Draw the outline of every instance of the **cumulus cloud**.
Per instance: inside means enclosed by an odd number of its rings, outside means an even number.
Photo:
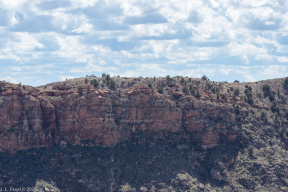
[[[127,1],[113,0],[64,0],[60,1],[52,0],[16,0],[10,1],[0,0],[0,69],[4,69],[0,74],[8,79],[16,79],[20,72],[28,76],[43,78],[40,82],[45,82],[46,74],[55,74],[54,80],[61,80],[65,77],[74,77],[93,72],[99,75],[103,72],[125,76],[146,76],[141,73],[151,76],[165,76],[166,73],[188,75],[199,77],[205,72],[219,81],[224,76],[229,79],[236,75],[239,80],[252,81],[259,80],[269,74],[261,69],[261,73],[257,72],[261,65],[274,66],[271,75],[287,75],[286,68],[280,73],[281,66],[287,64],[288,42],[288,12],[283,8],[288,6],[287,1],[283,0],[185,0],[162,0],[156,1],[148,0],[144,1],[132,0]],[[13,74],[7,75],[6,66],[13,66]],[[36,85],[36,81],[26,79],[27,84]],[[236,70],[242,67],[250,67],[246,69]]]

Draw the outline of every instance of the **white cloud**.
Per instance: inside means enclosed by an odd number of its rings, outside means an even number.
[[[263,54],[267,53],[267,50],[264,48],[258,47],[252,44],[248,43],[241,43],[241,44],[234,42],[233,42],[229,44],[228,49],[230,54],[233,55],[244,55],[259,54]]]
[[[283,75],[287,74],[286,70],[285,72],[286,68],[285,66],[275,65],[271,65],[267,67],[262,67],[262,70],[259,71],[259,74],[264,75],[271,75],[269,76],[276,75]]]
[[[117,0],[70,0],[71,4],[60,1],[54,1],[50,6],[41,7],[40,4],[47,1],[39,0],[14,0],[10,1],[0,0],[1,15],[0,28],[0,62],[4,59],[8,60],[8,65],[13,66],[13,74],[28,70],[22,67],[29,67],[30,73],[60,74],[62,76],[69,72],[81,74],[92,71],[96,73],[107,72],[124,75],[145,76],[140,73],[160,75],[168,73],[190,74],[199,77],[204,74],[212,76],[216,74],[229,78],[234,71],[246,80],[253,81],[268,74],[261,69],[261,73],[254,69],[255,62],[267,65],[272,63],[279,67],[280,72],[274,74],[285,75],[280,66],[287,63],[288,57],[279,55],[279,53],[288,53],[287,37],[288,23],[288,11],[282,9],[288,5],[286,0],[170,0],[166,1],[136,0],[121,1]],[[215,63],[225,63],[236,56],[241,59],[243,66],[236,66],[242,70],[237,73],[235,69],[227,64],[216,67]],[[193,62],[204,60],[215,65],[188,66]],[[181,65],[190,68],[173,70],[167,69],[172,66]],[[53,62],[53,67],[46,66],[47,62]],[[1,76],[9,76],[4,72],[0,72]],[[71,69],[64,68],[71,63]],[[11,72],[10,78],[14,78]],[[247,68],[240,68],[246,65]]]
[[[219,72],[224,75],[228,75],[232,70],[233,69],[219,69]]]
[[[242,57],[244,60],[244,64],[248,65],[250,62],[247,56],[248,55],[243,55]]]
[[[10,76],[7,76],[2,79],[8,82],[15,83],[15,84],[18,83],[17,79],[14,78]]]
[[[271,62],[272,61],[274,57],[272,55],[266,54],[258,54],[255,56],[255,60],[264,60],[268,62]]]
[[[288,63],[288,57],[277,57],[278,62],[283,63]]]

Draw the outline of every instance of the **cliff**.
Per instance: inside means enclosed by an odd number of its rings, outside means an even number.
[[[97,145],[106,146],[113,146],[128,139],[136,132],[150,132],[154,133],[156,137],[161,137],[170,132],[178,132],[183,135],[189,134],[192,142],[198,142],[203,147],[211,147],[217,145],[219,141],[232,142],[236,137],[235,126],[236,122],[234,108],[228,105],[221,105],[189,97],[184,101],[179,101],[154,92],[149,91],[150,89],[143,87],[136,87],[136,91],[127,91],[127,98],[115,97],[110,93],[100,89],[92,89],[83,93],[72,91],[65,93],[49,91],[41,93],[34,88],[34,91],[27,92],[10,87],[3,82],[0,103],[0,150],[4,152],[14,152],[18,150],[33,148],[48,147],[54,144],[68,143],[72,144],[79,145],[88,140]],[[59,94],[58,98],[49,96],[52,92],[55,95]]]
[[[288,113],[287,108],[288,78],[282,78],[255,82],[240,83],[236,81],[234,83],[220,82],[184,77],[148,78],[102,77],[88,76],[88,77],[52,83],[37,87],[26,86],[2,81],[0,85],[0,173],[0,186],[19,188],[25,186],[35,186],[35,191],[119,191],[123,192],[148,191],[279,191],[288,191]]]

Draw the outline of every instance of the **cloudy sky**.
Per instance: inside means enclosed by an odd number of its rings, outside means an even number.
[[[173,76],[178,75],[193,77],[200,77],[205,74],[210,80],[231,82],[236,79],[242,82],[255,81],[288,76],[288,0],[282,0],[0,0],[0,80],[36,86],[44,84],[93,74],[99,76],[103,73],[114,75],[133,77]]]

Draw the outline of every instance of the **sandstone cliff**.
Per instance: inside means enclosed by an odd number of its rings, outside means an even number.
[[[127,78],[87,77],[34,87],[1,82],[0,87],[0,164],[0,186],[11,187],[35,186],[36,190],[45,191],[52,189],[62,191],[176,191],[288,191],[288,113],[287,108],[288,78],[277,79],[248,83],[227,83],[179,77],[169,78]]]
[[[0,111],[0,150],[7,152],[14,152],[18,150],[33,148],[48,147],[56,144],[67,143],[78,145],[86,141],[103,146],[112,146],[129,138],[136,132],[142,132],[144,131],[154,133],[156,137],[161,137],[170,132],[178,132],[183,135],[190,136],[192,142],[197,142],[203,147],[211,147],[217,145],[218,141],[232,142],[236,137],[235,126],[236,122],[234,109],[231,105],[218,103],[208,102],[204,100],[197,99],[191,96],[181,100],[154,92],[150,89],[142,86],[127,91],[126,96],[120,97],[115,97],[112,91],[91,88],[89,91],[79,92],[74,90],[50,91],[41,92],[35,88],[30,88],[30,91],[26,91],[7,83],[2,82],[1,86]]]

